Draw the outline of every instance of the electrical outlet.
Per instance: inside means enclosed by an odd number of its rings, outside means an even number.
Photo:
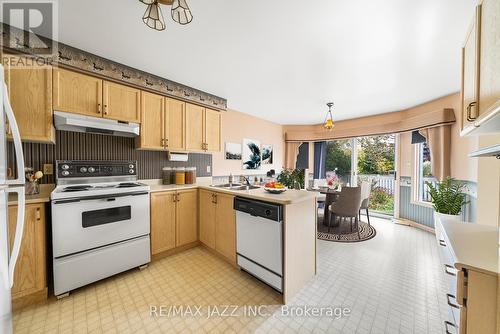
[[[207,173],[211,173],[211,167],[209,164],[206,169]]]
[[[53,173],[53,165],[51,164],[44,164],[43,167],[43,174],[46,175],[52,175]]]

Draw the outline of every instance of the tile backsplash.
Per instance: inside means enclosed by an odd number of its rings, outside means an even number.
[[[135,138],[118,137],[95,134],[80,133],[76,132],[56,131],[56,144],[28,143],[23,143],[24,157],[26,166],[32,167],[36,170],[43,170],[43,164],[55,164],[55,160],[138,160],[139,179],[161,179],[161,169],[166,166],[175,167],[184,167],[191,166],[197,168],[197,176],[202,177],[212,176],[212,154],[189,153],[189,158],[187,162],[170,162],[166,152],[156,151],[135,150]],[[8,142],[8,161],[11,168],[15,160],[12,142]],[[42,178],[42,183],[55,183],[54,175],[47,175]]]

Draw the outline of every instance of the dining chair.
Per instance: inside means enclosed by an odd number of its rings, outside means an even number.
[[[361,187],[342,187],[342,190],[339,195],[336,201],[329,206],[329,210],[330,214],[328,225],[328,231],[329,233],[332,221],[335,223],[337,218],[340,218],[339,225],[343,219],[350,218],[350,223],[351,233],[353,230],[353,218],[357,228],[358,238],[360,239],[359,223],[358,216],[361,204]]]
[[[361,220],[361,210],[366,210],[366,214],[368,222],[369,227],[370,226],[369,207],[369,203],[371,192],[371,183],[367,181],[363,181],[361,184],[361,204],[359,212],[359,220]]]

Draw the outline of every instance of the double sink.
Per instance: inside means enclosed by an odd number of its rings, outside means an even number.
[[[234,190],[239,191],[256,189],[260,188],[259,186],[251,185],[245,185],[237,183],[225,183],[227,184],[211,185],[211,187],[212,187],[230,190]]]

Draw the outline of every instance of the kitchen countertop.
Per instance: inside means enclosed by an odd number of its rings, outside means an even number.
[[[36,195],[27,195],[25,196],[26,200],[26,204],[42,203],[49,202],[50,200],[50,195],[55,186],[52,184],[41,184],[40,187],[40,193]],[[9,194],[8,205],[17,205],[17,195],[15,194]]]
[[[211,180],[204,178],[199,178],[200,180],[196,184],[184,185],[164,185],[157,180],[141,180],[138,181],[150,185],[151,193],[167,191],[172,191],[190,189],[202,189],[222,193],[275,203],[286,205],[288,204],[292,204],[315,198],[317,195],[316,193],[302,190],[288,190],[281,194],[272,194],[267,192],[262,188],[245,191],[237,190],[233,190],[211,187]],[[40,193],[36,195],[26,195],[26,204],[50,202],[50,195],[55,186],[52,184],[42,184],[40,187]],[[13,194],[9,196],[8,205],[17,205],[17,195]]]
[[[438,223],[446,236],[446,242],[450,247],[453,256],[456,262],[454,266],[458,269],[464,268],[477,270],[489,274],[495,275],[499,273],[498,253],[499,249],[498,240],[498,227],[483,225],[475,223],[468,223],[440,220]]]
[[[198,183],[189,185],[163,185],[156,181],[152,180],[143,182],[150,185],[151,189],[151,193],[166,191],[171,191],[187,189],[201,189],[238,196],[264,201],[285,205],[297,203],[307,200],[311,200],[317,196],[317,193],[301,190],[288,190],[281,194],[272,194],[267,192],[262,188],[245,191],[246,190],[231,190],[222,188],[210,187],[211,182],[208,180],[201,180]]]

